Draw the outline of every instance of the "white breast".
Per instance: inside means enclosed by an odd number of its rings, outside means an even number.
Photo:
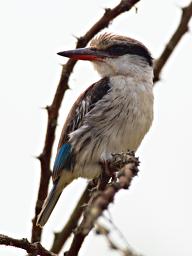
[[[150,127],[153,119],[153,102],[152,83],[150,84],[143,81],[137,81],[132,78],[128,78],[124,76],[115,76],[110,79],[112,90],[100,101],[96,105],[92,111],[87,116],[84,125],[77,131],[73,133],[73,137],[78,136],[79,143],[76,147],[77,156],[75,170],[76,175],[91,178],[99,175],[101,168],[98,162],[103,158],[107,158],[110,153],[116,153],[129,150],[136,150]],[[85,141],[86,138],[91,138],[88,144],[78,152],[78,147],[81,148],[81,140]]]
[[[140,84],[135,79],[131,78],[127,78],[123,76],[117,76],[110,79],[113,86],[112,91],[110,95],[111,99],[110,106],[113,106],[106,117],[106,123],[109,123],[108,128],[104,132],[106,140],[108,140],[106,151],[118,152],[125,151],[129,149],[136,151],[144,136],[149,129],[151,125],[153,117],[153,99],[152,86],[144,82]]]

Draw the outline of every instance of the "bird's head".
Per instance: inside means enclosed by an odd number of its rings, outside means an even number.
[[[93,38],[91,42],[89,48],[78,48],[74,50],[59,52],[58,54],[62,56],[68,57],[72,59],[79,60],[86,60],[91,61],[94,65],[97,71],[103,76],[128,75],[136,74],[140,71],[144,72],[149,69],[152,73],[152,58],[150,53],[146,47],[143,44],[136,40],[123,36],[105,33]]]

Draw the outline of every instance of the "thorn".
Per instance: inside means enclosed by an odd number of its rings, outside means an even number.
[[[48,113],[50,110],[50,106],[48,104],[45,108],[47,111]]]
[[[135,12],[137,15],[138,13],[138,7],[134,6]]]
[[[80,38],[81,37],[75,36],[77,35],[72,34],[72,37],[76,39],[78,42]]]
[[[33,156],[31,157],[35,159],[35,160],[39,160],[40,156],[31,155]]]
[[[107,14],[112,10],[110,8],[104,8],[105,14]]]
[[[48,105],[44,107],[40,107],[40,109],[45,110],[47,110],[49,113],[50,106]]]
[[[40,155],[35,157],[37,159],[40,161],[42,160],[42,152]]]
[[[80,47],[82,47],[82,45],[86,45],[87,43],[87,42],[83,36],[79,37],[76,37],[77,41],[77,48]]]

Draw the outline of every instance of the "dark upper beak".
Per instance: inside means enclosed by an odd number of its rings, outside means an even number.
[[[78,48],[74,50],[70,50],[57,53],[58,55],[66,57],[77,60],[82,60],[97,61],[101,61],[106,57],[111,57],[105,51],[94,49],[96,48]]]

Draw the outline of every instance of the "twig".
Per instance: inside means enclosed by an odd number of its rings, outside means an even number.
[[[86,210],[84,217],[77,230],[74,237],[70,248],[66,255],[71,256],[78,255],[78,253],[84,240],[90,231],[93,227],[96,220],[114,199],[115,194],[121,189],[128,189],[132,179],[137,173],[138,171],[137,167],[139,163],[137,158],[135,158],[133,152],[127,152],[129,153],[114,154],[111,163],[110,161],[110,166],[116,169],[121,169],[118,174],[118,182],[114,182],[106,187],[103,191],[98,194],[91,200],[91,204]]]
[[[36,226],[37,217],[40,211],[48,192],[48,186],[50,179],[51,174],[50,171],[50,162],[53,144],[54,143],[56,126],[57,124],[58,114],[64,95],[65,91],[69,88],[68,82],[70,75],[73,70],[76,61],[70,59],[63,67],[60,80],[52,103],[51,105],[46,107],[48,114],[48,121],[46,134],[44,147],[42,152],[38,158],[40,160],[41,168],[41,173],[39,189],[35,209],[35,215],[32,221],[32,231],[31,242],[41,241],[41,237],[42,229]],[[111,21],[115,18],[122,13],[130,10],[136,3],[141,0],[122,0],[117,6],[112,9],[105,9],[104,15],[91,27],[89,31],[85,33],[85,35],[79,38],[77,42],[76,48],[85,47],[90,40],[100,31],[106,27],[108,27]]]
[[[23,249],[27,252],[32,254],[34,256],[38,255],[43,256],[55,256],[57,255],[47,250],[38,242],[34,243],[30,243],[27,239],[23,238],[24,239],[16,239],[0,234],[0,244],[3,245],[16,247],[22,249]]]
[[[127,245],[125,249],[121,248],[114,242],[110,236],[110,230],[105,227],[102,225],[97,223],[96,225],[96,229],[95,231],[97,235],[103,235],[106,239],[109,245],[109,246],[111,249],[119,251],[123,256],[143,256],[140,254],[138,254],[131,249]]]
[[[154,67],[154,82],[160,81],[159,80],[160,74],[167,61],[173,52],[175,48],[184,34],[188,31],[188,24],[192,15],[192,2],[190,2],[190,4],[182,9],[182,14],[180,22],[176,30],[167,44],[165,48],[160,56],[156,61]]]

